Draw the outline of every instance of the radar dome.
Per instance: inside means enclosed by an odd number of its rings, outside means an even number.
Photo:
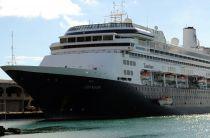
[[[128,18],[125,18],[124,22],[127,23],[132,23],[132,19],[127,17]]]
[[[156,26],[153,28],[157,31],[158,30],[158,26]]]
[[[171,44],[174,45],[178,46],[179,44],[179,39],[177,38],[172,38],[171,40]]]

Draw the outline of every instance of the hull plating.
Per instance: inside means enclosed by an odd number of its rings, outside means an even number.
[[[88,77],[80,76],[66,75],[62,75],[49,73],[33,72],[17,70],[5,70],[8,74],[32,96],[45,113],[47,118],[116,118],[121,117],[144,116],[171,115],[185,114],[189,114],[206,113],[210,112],[210,108],[208,105],[202,106],[196,106],[192,105],[184,106],[176,106],[172,104],[171,106],[161,106],[157,103],[158,98],[153,98],[149,97],[146,93],[147,89],[141,89],[142,86],[128,83],[124,82],[116,81],[105,79]]]

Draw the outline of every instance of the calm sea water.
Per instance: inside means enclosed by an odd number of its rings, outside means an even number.
[[[46,121],[34,120],[24,120],[8,121],[4,121],[0,122],[0,125],[7,127],[14,127],[21,128],[23,134],[19,135],[13,135],[3,136],[6,138],[67,138],[128,138],[151,137],[167,137],[165,138],[172,137],[200,137],[210,137],[210,114],[206,115],[202,115],[182,116],[157,117],[136,118],[130,119],[108,120],[96,120],[74,121],[47,122]]]

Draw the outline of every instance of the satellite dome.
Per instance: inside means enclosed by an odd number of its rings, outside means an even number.
[[[177,46],[179,45],[179,39],[177,38],[172,38],[171,40],[171,44]]]
[[[132,19],[127,17],[128,18],[125,18],[124,22],[127,23],[132,23]]]

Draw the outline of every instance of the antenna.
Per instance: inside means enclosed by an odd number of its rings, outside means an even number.
[[[113,12],[112,10],[110,16],[111,22],[118,23],[122,23],[123,21],[123,16],[127,15],[124,11],[124,9],[125,1],[122,1],[121,4],[116,4],[114,1],[113,4]]]
[[[11,37],[12,41],[11,39],[12,42],[11,47],[11,65],[15,65],[16,64],[14,52],[13,39],[13,30],[12,32]]]

